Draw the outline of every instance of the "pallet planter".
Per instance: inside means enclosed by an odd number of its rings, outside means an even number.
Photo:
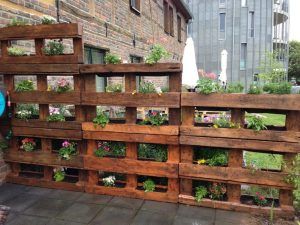
[[[258,152],[282,154],[285,160],[290,162],[294,155],[299,152],[300,143],[299,140],[299,128],[295,123],[299,124],[299,105],[300,96],[296,95],[276,95],[220,94],[203,95],[196,93],[182,93],[181,100],[183,119],[180,129],[181,161],[179,164],[179,176],[181,179],[181,188],[179,198],[179,202],[187,204],[198,205],[223,209],[241,211],[247,211],[259,213],[263,212],[269,213],[270,208],[246,204],[241,203],[241,185],[255,185],[280,189],[279,207],[275,209],[275,214],[289,217],[293,215],[292,186],[286,183],[284,178],[287,174],[284,170],[280,171],[260,170],[254,172],[251,168],[243,167],[243,151],[246,150]],[[258,132],[245,128],[245,111],[250,112],[259,112],[278,113],[286,115],[286,126],[280,130],[265,130]],[[192,186],[193,180],[197,180],[226,183],[228,200],[224,202],[213,201],[205,198],[201,203],[197,203],[194,199]],[[195,110],[231,111],[231,121],[240,124],[242,128],[214,128],[195,123]],[[195,164],[194,157],[194,146],[210,147],[212,152],[216,148],[225,148],[229,150],[228,162],[228,166],[222,167],[214,167]]]
[[[180,108],[181,64],[159,64],[151,66],[143,64],[122,64],[113,66],[109,65],[85,65],[81,67],[81,73],[85,74],[85,83],[89,85],[82,94],[82,103],[89,111],[94,116],[87,119],[87,121],[91,121],[96,115],[96,106],[121,106],[126,107],[125,120],[125,124],[117,124],[109,123],[105,127],[97,126],[90,122],[86,122],[82,124],[83,134],[83,138],[87,140],[87,154],[84,159],[85,168],[89,170],[88,181],[86,187],[87,192],[103,194],[108,194],[161,201],[173,202],[177,202],[178,192],[178,182],[179,138]],[[159,95],[155,93],[145,94],[139,93],[135,93],[136,87],[136,75],[147,76],[169,76],[170,86],[170,92]],[[137,124],[137,107],[164,107],[169,108],[169,118],[168,125],[155,127],[156,126],[140,125]],[[114,76],[125,76],[125,93],[96,93],[91,85],[94,84],[95,74],[105,77]],[[167,162],[147,161],[138,158],[138,143],[155,144],[168,145],[168,158]],[[116,141],[126,143],[126,156],[121,158],[117,157],[96,157],[94,153],[97,148],[97,141]],[[123,188],[100,186],[102,178],[98,176],[98,171],[104,171],[114,173],[124,173],[126,179],[123,183]],[[168,180],[164,187],[165,192],[146,192],[140,188],[143,186],[139,179],[140,176],[148,176],[154,179],[164,178]]]

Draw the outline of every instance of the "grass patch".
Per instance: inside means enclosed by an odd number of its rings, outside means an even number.
[[[252,164],[253,165],[254,164],[257,168],[261,169],[272,170],[281,170],[283,159],[282,155],[276,154],[260,153],[254,152],[250,152],[246,151],[244,157],[246,165],[248,166]]]
[[[263,115],[263,120],[265,124],[265,125],[270,126],[268,125],[281,126],[285,126],[285,124],[286,116],[281,114],[273,114],[265,113],[261,113],[262,117]]]

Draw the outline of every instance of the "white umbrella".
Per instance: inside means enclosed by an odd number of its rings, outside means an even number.
[[[219,78],[219,80],[223,86],[226,86],[227,82],[227,60],[228,52],[224,49],[221,53],[221,72]]]
[[[182,84],[185,85],[186,85],[190,88],[195,88],[196,85],[198,80],[198,72],[196,62],[194,44],[193,40],[190,36],[188,39],[187,37],[186,45],[184,49],[183,60],[182,59],[183,67]]]

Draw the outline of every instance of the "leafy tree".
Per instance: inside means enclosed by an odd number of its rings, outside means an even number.
[[[298,41],[291,41],[289,44],[289,69],[288,71],[289,79],[294,78],[292,77],[296,78],[297,81],[300,81],[300,42]]]

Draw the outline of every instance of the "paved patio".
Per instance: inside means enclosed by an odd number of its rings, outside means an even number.
[[[248,225],[249,214],[232,212],[174,204],[118,197],[98,195],[83,193],[24,186],[11,184],[5,184],[0,187],[0,204],[9,205],[12,209],[6,225]]]

